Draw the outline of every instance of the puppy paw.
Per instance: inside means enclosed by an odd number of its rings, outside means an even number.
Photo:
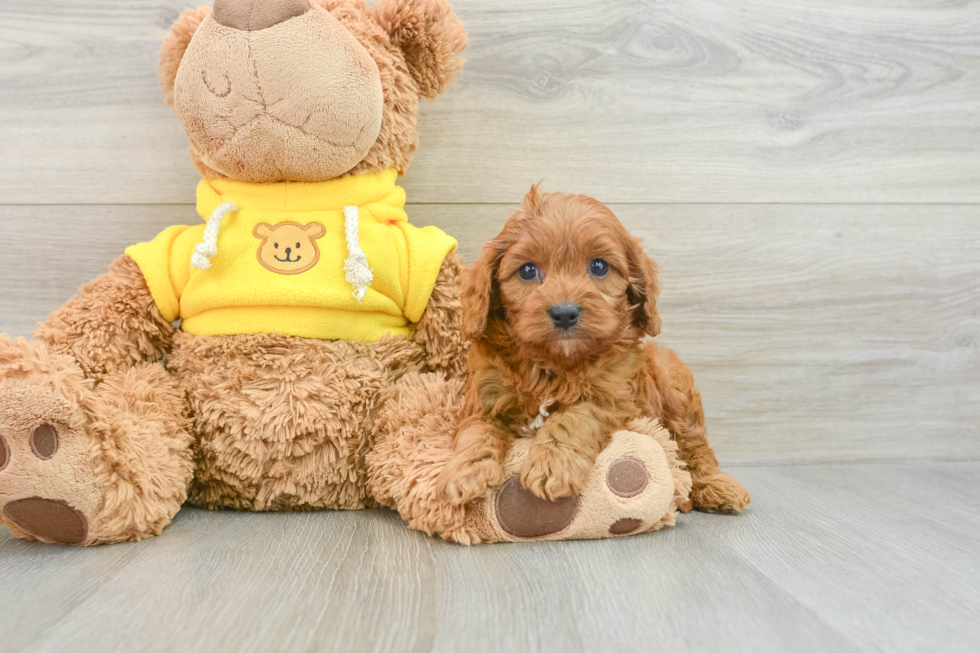
[[[580,493],[587,481],[592,469],[592,463],[571,453],[566,449],[557,447],[550,443],[544,444],[534,443],[528,451],[527,458],[521,467],[520,476],[522,486],[539,498],[551,501]]]
[[[437,487],[437,491],[448,499],[451,505],[457,506],[466,504],[486,494],[490,488],[498,485],[503,481],[504,469],[501,463],[491,458],[484,458],[477,460],[450,461],[440,474]]]
[[[751,502],[751,497],[749,493],[738,481],[728,474],[721,471],[694,477],[691,498],[694,508],[703,511],[733,513],[739,512]]]

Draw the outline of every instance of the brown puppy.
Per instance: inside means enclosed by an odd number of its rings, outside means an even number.
[[[503,462],[513,437],[535,438],[521,475],[522,484],[536,495],[550,500],[580,492],[611,434],[639,416],[659,419],[674,436],[693,476],[692,505],[703,510],[739,511],[749,503],[750,495],[735,479],[721,471],[707,441],[702,405],[690,371],[670,350],[642,339],[659,334],[661,322],[655,306],[659,288],[656,265],[608,208],[593,198],[578,195],[540,194],[535,186],[497,237],[484,246],[480,259],[463,273],[463,335],[473,342],[469,355],[465,414],[455,440],[454,454],[439,478],[439,487],[455,505],[469,502],[503,480]]]

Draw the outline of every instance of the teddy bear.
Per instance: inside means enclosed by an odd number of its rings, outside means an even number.
[[[461,69],[467,34],[446,0],[381,0],[370,7],[362,0],[216,0],[213,5],[181,14],[164,41],[160,59],[160,84],[187,135],[191,159],[202,177],[196,197],[200,223],[170,227],[149,241],[133,246],[36,329],[32,342],[0,337],[0,522],[18,536],[50,542],[86,545],[139,540],[159,533],[186,500],[203,507],[260,510],[354,509],[377,505],[368,493],[365,462],[372,421],[396,381],[405,373],[438,371],[451,378],[461,372],[456,242],[436,227],[416,228],[407,221],[404,192],[395,181],[408,167],[419,141],[416,128],[420,99],[439,96]]]
[[[215,0],[214,6],[185,11],[164,40],[160,61],[160,83],[188,138],[191,159],[199,173],[196,224],[172,226],[146,242],[134,245],[37,327],[31,341],[0,335],[0,523],[19,538],[83,546],[141,540],[159,534],[185,502],[209,509],[296,511],[387,506],[398,510],[411,526],[462,543],[577,537],[605,537],[659,528],[672,520],[691,485],[668,434],[655,423],[636,424],[614,437],[581,497],[543,503],[510,481],[468,506],[452,506],[435,492],[433,480],[450,453],[467,347],[460,334],[459,258],[455,240],[435,227],[416,228],[407,220],[405,191],[395,183],[406,171],[419,142],[416,127],[420,99],[439,96],[461,70],[467,34],[446,0],[250,0],[248,0]],[[508,468],[513,470],[524,453],[516,446]]]

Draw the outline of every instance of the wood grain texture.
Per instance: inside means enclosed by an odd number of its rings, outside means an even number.
[[[663,266],[662,341],[675,349],[694,371],[704,399],[711,441],[725,463],[788,463],[855,460],[980,460],[980,226],[975,207],[662,205],[612,205],[629,230],[647,239],[647,249]],[[80,284],[102,272],[127,245],[150,238],[165,227],[198,219],[191,206],[89,206],[81,207],[0,207],[8,245],[0,272],[0,330],[21,336],[68,298]],[[472,260],[481,244],[497,233],[511,209],[505,206],[412,205],[408,208],[414,224],[436,224],[458,237],[463,255]]]
[[[974,1],[856,2],[849,0],[703,0],[540,0],[457,0],[454,5],[471,32],[469,63],[457,86],[447,95],[423,106],[422,147],[406,183],[413,202],[505,203],[540,178],[615,202],[979,202],[980,194],[980,3]],[[188,0],[72,1],[3,0],[0,9],[0,199],[4,203],[171,203],[184,201],[196,182],[179,125],[156,88],[156,61],[161,39]]]
[[[974,651],[980,644],[980,566],[974,553],[980,541],[980,466],[976,463],[738,468],[734,470],[756,495],[751,509],[740,517],[690,514],[672,530],[612,541],[495,545],[466,549],[407,530],[392,512],[273,514],[208,513],[186,508],[162,536],[143,543],[86,550],[37,546],[0,533],[0,558],[3,562],[0,620],[4,651],[272,651],[541,651],[660,650],[683,651]]]
[[[446,96],[423,104],[420,151],[405,181],[413,223],[439,225],[459,238],[463,255],[471,259],[532,183],[545,177],[545,188],[591,194],[610,204],[663,267],[663,339],[693,368],[704,398],[711,440],[725,465],[753,492],[754,503],[741,518],[691,514],[670,531],[614,541],[502,545],[465,549],[410,532],[392,512],[237,515],[184,509],[162,537],[138,544],[83,550],[27,544],[0,530],[0,650],[18,651],[508,651],[974,651],[980,649],[980,359],[980,6],[976,0],[700,0],[455,0],[472,42],[464,75]],[[174,223],[193,223],[196,180],[180,127],[156,86],[159,41],[190,0],[0,0],[0,331],[23,335],[129,246]]]

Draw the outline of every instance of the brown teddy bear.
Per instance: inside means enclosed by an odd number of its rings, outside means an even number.
[[[459,260],[454,240],[436,228],[415,229],[406,219],[404,191],[394,183],[406,170],[417,147],[418,100],[441,94],[461,68],[467,34],[446,0],[379,0],[370,8],[363,0],[216,0],[214,7],[185,12],[163,42],[161,84],[189,139],[191,157],[200,174],[197,225],[172,227],[129,250],[37,328],[32,342],[0,335],[0,523],[20,538],[81,545],[140,540],[161,532],[186,500],[203,507],[254,510],[354,509],[382,505],[395,507],[412,526],[461,542],[607,536],[657,528],[671,522],[691,483],[665,430],[650,422],[614,436],[581,497],[543,503],[510,481],[469,506],[452,506],[434,491],[434,480],[451,451],[467,345],[460,339]],[[519,445],[507,465],[513,470],[523,454]]]
[[[416,125],[420,97],[437,97],[461,69],[467,34],[446,0],[380,0],[370,8],[363,0],[216,0],[214,7],[184,12],[163,43],[160,75],[163,88],[189,138],[191,158],[203,177],[198,192],[199,225],[171,227],[149,242],[136,245],[37,328],[33,343],[0,336],[0,522],[19,537],[84,545],[142,539],[160,532],[187,498],[195,505],[255,510],[351,509],[371,506],[365,461],[373,419],[398,378],[408,372],[437,371],[454,378],[462,369],[455,242],[436,228],[417,229],[406,222],[404,191],[394,183],[406,170],[418,143]]]

